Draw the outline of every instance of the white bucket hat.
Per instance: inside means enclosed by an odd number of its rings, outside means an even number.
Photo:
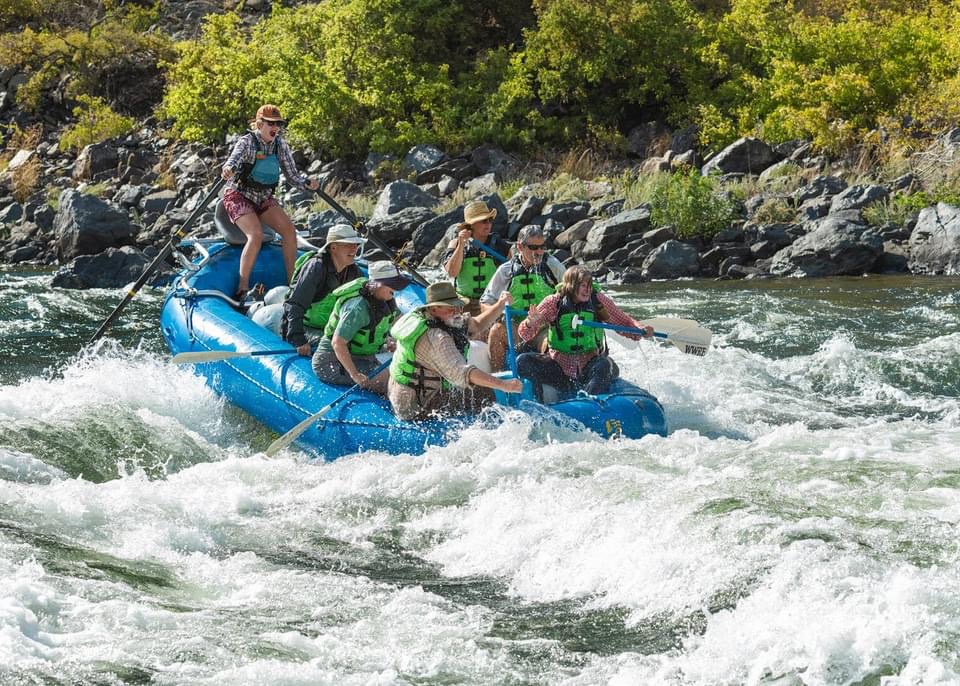
[[[330,228],[327,233],[324,245],[320,248],[318,252],[325,252],[328,246],[333,243],[350,243],[360,245],[365,244],[365,239],[360,236],[350,225],[344,223],[335,225]]]
[[[401,274],[398,268],[391,262],[387,260],[383,260],[370,263],[368,267],[368,277],[371,283],[375,283],[377,286],[384,285],[389,287],[395,291],[401,290],[408,286],[410,282],[408,278]]]

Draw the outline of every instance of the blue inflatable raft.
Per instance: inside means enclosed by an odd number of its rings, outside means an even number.
[[[165,300],[161,315],[161,332],[171,352],[279,350],[288,347],[277,335],[238,312],[227,298],[236,288],[241,247],[218,241],[190,243],[199,255],[178,277]],[[238,357],[196,365],[196,370],[216,392],[276,432],[285,433],[341,395],[347,388],[323,383],[313,373],[309,358],[297,355],[291,346],[289,354]],[[348,395],[298,438],[297,445],[326,460],[370,450],[399,454],[420,454],[430,445],[441,445],[455,439],[464,426],[481,421],[497,421],[498,412],[475,417],[457,417],[426,422],[410,422],[397,419],[386,400],[366,391],[357,391]],[[546,404],[534,401],[528,388],[523,397],[498,394],[498,400],[530,413],[539,421],[553,421],[568,425],[580,425],[605,437],[619,436],[637,438],[650,433],[666,435],[666,422],[661,404],[646,391],[623,379],[615,381],[609,394],[594,397],[583,394]],[[280,246],[263,245],[250,281],[269,287],[283,284],[285,274]],[[414,284],[397,294],[398,305],[404,312],[423,303],[424,291]]]

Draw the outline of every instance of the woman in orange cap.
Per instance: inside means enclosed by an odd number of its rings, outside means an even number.
[[[222,170],[222,177],[230,183],[223,197],[223,205],[231,221],[243,232],[247,239],[241,254],[236,298],[242,301],[249,287],[249,280],[263,240],[263,224],[268,225],[281,236],[283,254],[288,282],[292,275],[297,255],[297,237],[293,223],[274,197],[281,171],[289,183],[297,188],[315,190],[319,187],[319,181],[298,172],[290,147],[280,133],[285,123],[277,106],[265,104],[258,109],[250,131],[238,138]]]

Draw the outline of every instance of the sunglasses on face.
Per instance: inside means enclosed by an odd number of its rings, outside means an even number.
[[[272,127],[279,128],[283,127],[286,123],[285,121],[281,121],[261,120],[266,125]]]
[[[526,248],[532,251],[545,251],[545,244],[543,243],[538,244],[522,243]]]

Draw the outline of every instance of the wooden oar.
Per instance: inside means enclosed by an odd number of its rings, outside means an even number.
[[[654,331],[654,336],[664,340],[685,353],[700,356],[704,356],[709,348],[712,334],[709,330],[698,325],[684,325],[674,331]],[[584,320],[574,315],[572,323],[574,330],[579,326],[583,326],[642,336],[646,335],[643,329]]]
[[[276,350],[238,351],[208,351],[186,352],[180,353],[174,356],[171,361],[175,364],[188,364],[208,362],[264,355],[278,355],[287,354],[294,355],[298,354],[296,349],[291,348]]]
[[[268,446],[265,453],[268,457],[272,457],[278,452],[292,443],[303,433],[324,416],[337,404],[361,388],[360,384],[356,384],[333,400],[316,413],[306,418]],[[385,361],[368,374],[368,378],[372,379],[389,366],[392,358]]]

